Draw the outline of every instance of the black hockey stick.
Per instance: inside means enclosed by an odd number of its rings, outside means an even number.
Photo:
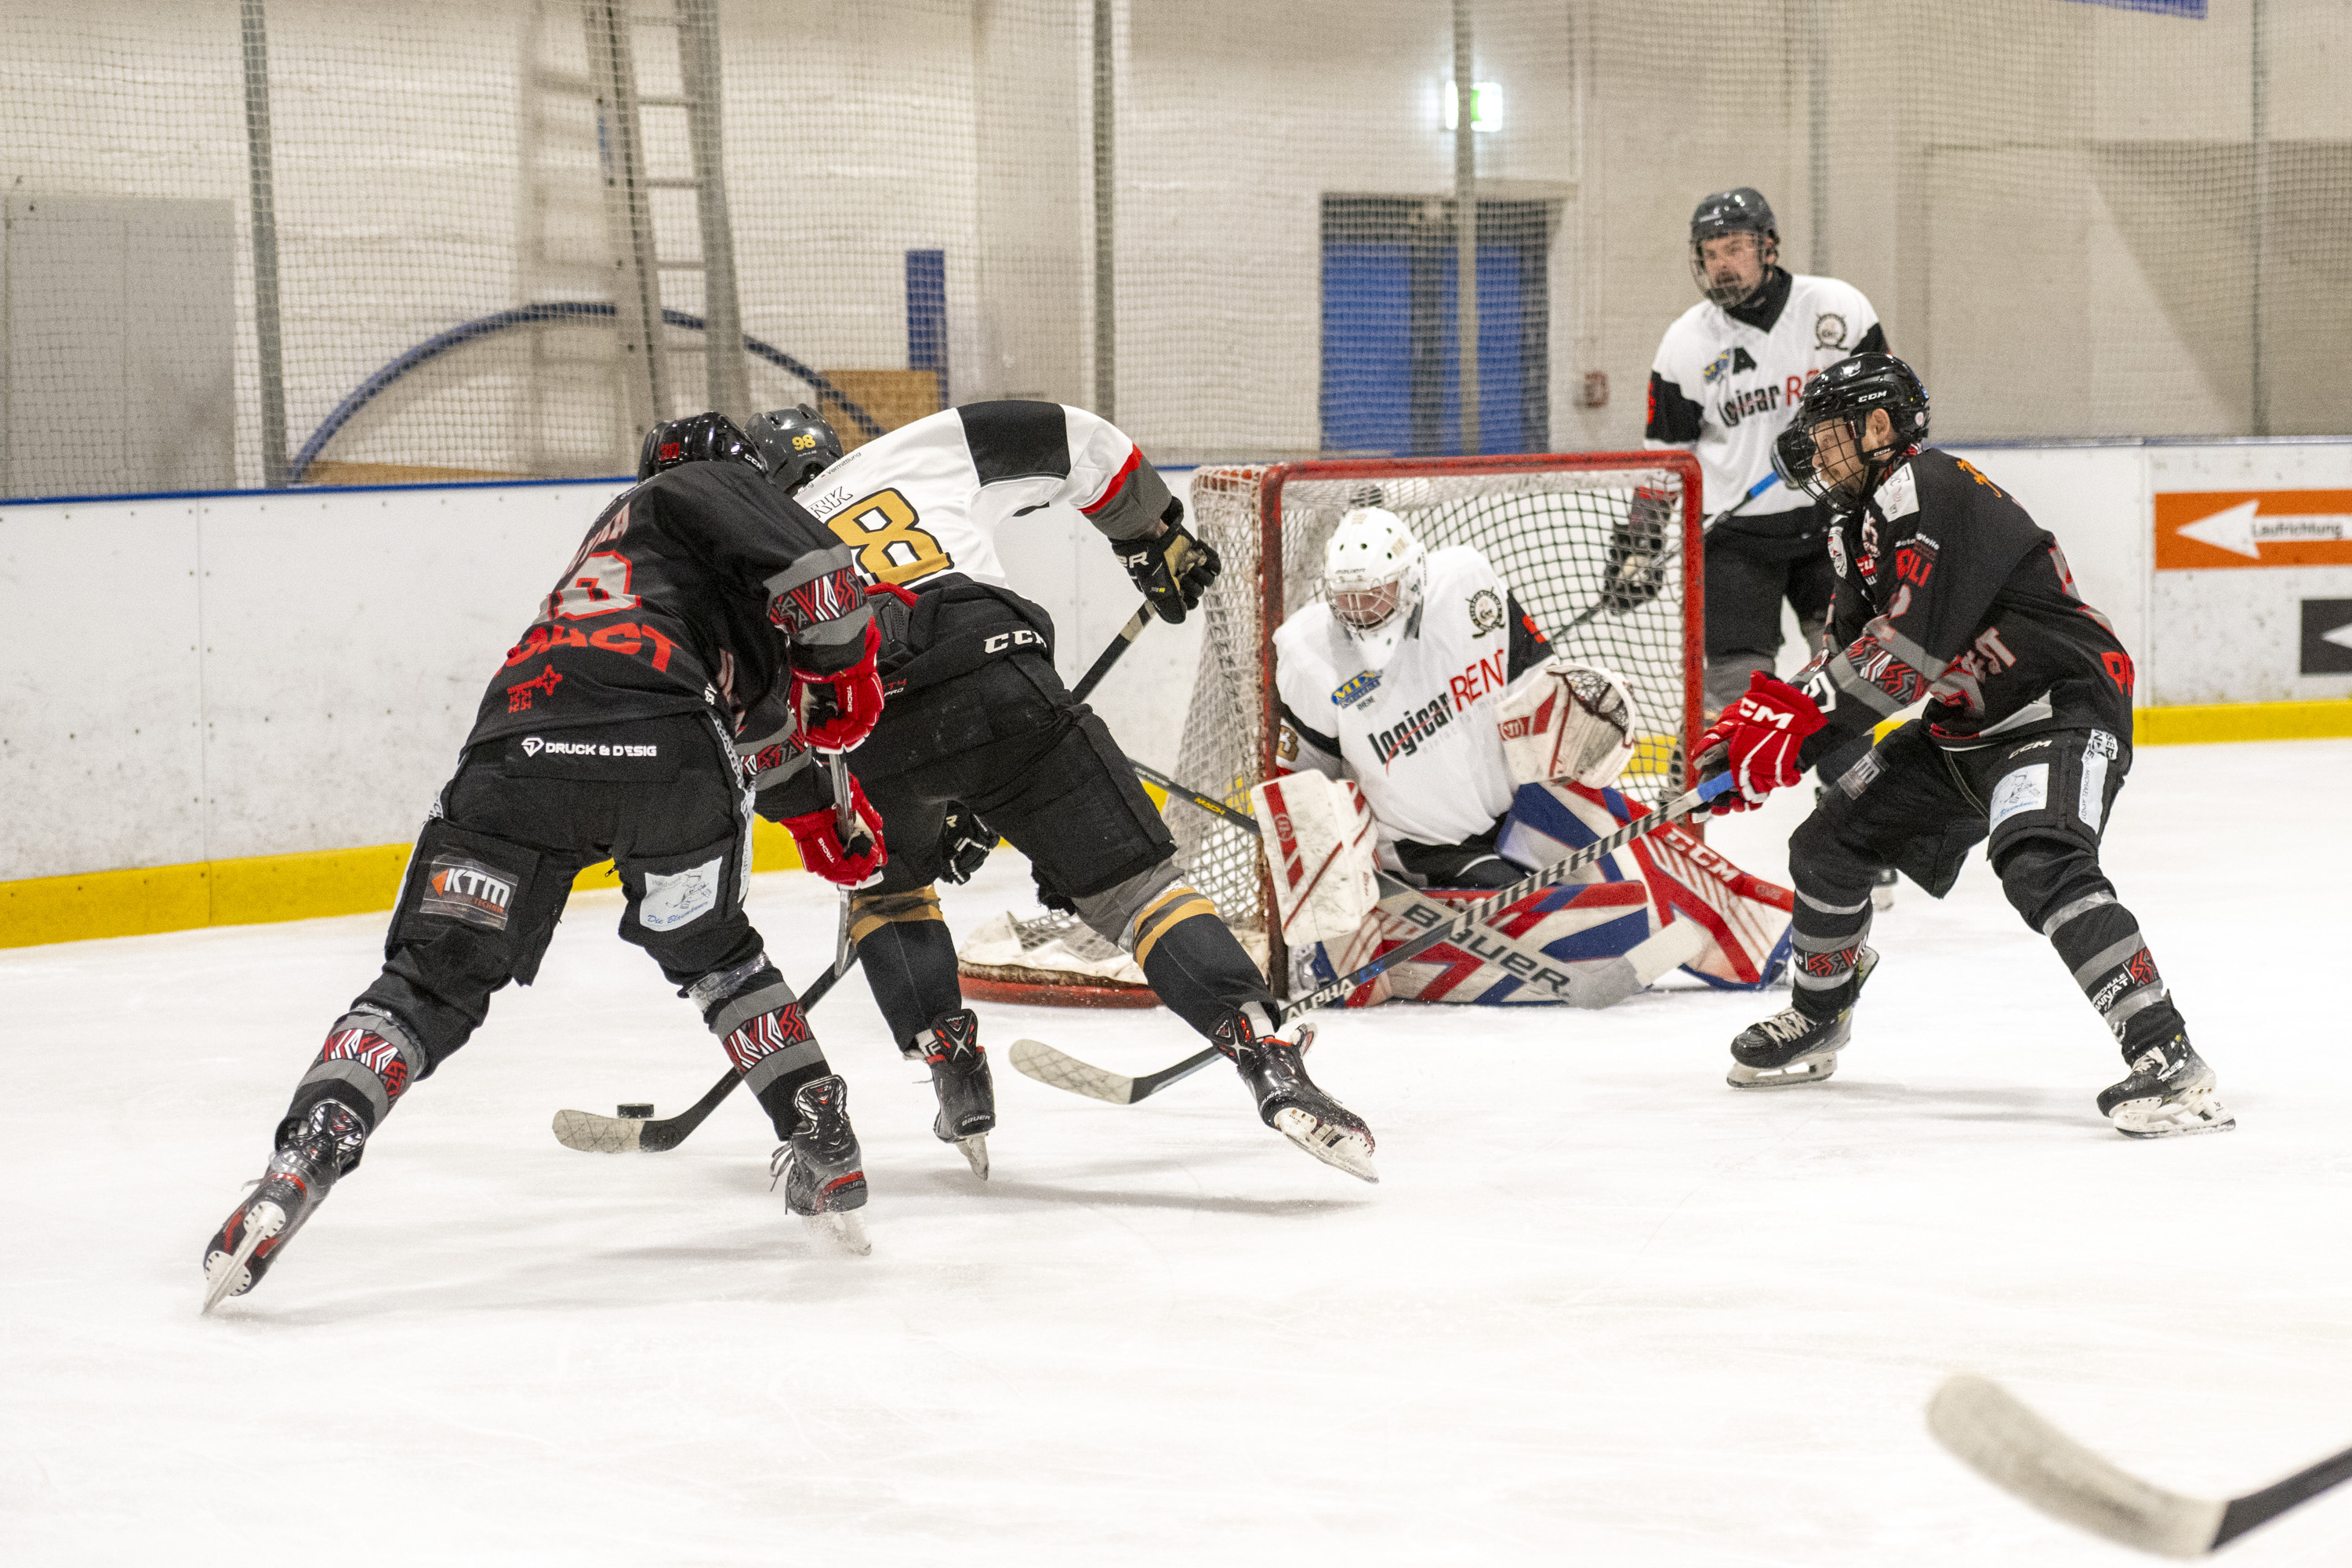
[[[1769,473],[1748,490],[1738,501],[1703,521],[1702,533],[1726,520],[1738,514],[1779,479],[1778,473]],[[1602,597],[1553,634],[1549,639],[1556,643],[1562,641],[1567,635],[1591,621],[1609,605],[1609,595],[1604,593]],[[1656,562],[1661,567],[1679,552],[1681,542],[1678,536],[1660,552]]]
[[[1110,644],[1105,647],[1072,690],[1074,700],[1082,702],[1109,672],[1112,668],[1157,614],[1148,598],[1122,626]],[[1186,541],[1179,540],[1171,551],[1168,563],[1171,575],[1181,574],[1182,565],[1194,550]]]
[[[1927,1415],[1930,1430],[1948,1449],[2001,1488],[2063,1521],[2150,1553],[2179,1558],[2205,1556],[2247,1531],[2352,1478],[2352,1448],[2261,1489],[2221,1501],[2185,1496],[2158,1488],[2126,1473],[2056,1428],[1994,1382],[1964,1374],[1948,1379],[1930,1401]]]
[[[1426,931],[1357,969],[1277,1009],[1276,1028],[1303,1014],[1345,996],[1358,986],[1445,941],[1458,941],[1501,910],[1663,826],[1687,816],[1738,786],[1735,776],[1727,771],[1567,857],[1459,910],[1451,921]],[[1015,1068],[1054,1087],[1115,1103],[1133,1103],[1199,1070],[1221,1054],[1212,1047],[1161,1071],[1133,1079],[1083,1063],[1037,1041],[1017,1042],[1011,1054]]]

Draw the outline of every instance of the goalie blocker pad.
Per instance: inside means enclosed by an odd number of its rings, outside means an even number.
[[[1272,779],[1251,789],[1250,797],[1270,871],[1284,942],[1294,947],[1344,941],[1359,931],[1379,902],[1375,825],[1369,806],[1355,784],[1305,771]]]

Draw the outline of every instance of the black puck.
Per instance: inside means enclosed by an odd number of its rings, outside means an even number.
[[[630,1102],[618,1104],[617,1113],[620,1118],[633,1120],[647,1120],[653,1118],[656,1107],[650,1102]]]

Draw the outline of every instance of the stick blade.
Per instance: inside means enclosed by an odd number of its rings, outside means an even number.
[[[2224,1511],[2221,1502],[2189,1498],[2152,1486],[2119,1469],[2052,1425],[1992,1381],[1966,1374],[1948,1378],[1933,1397],[1927,1411],[1929,1429],[1947,1449],[2000,1487],[2058,1520],[2138,1550],[2175,1558],[2199,1557],[2210,1552]]]
[[[1017,1071],[1036,1080],[1066,1091],[1117,1104],[1131,1104],[1135,1099],[1135,1079],[1086,1064],[1038,1041],[1024,1038],[1015,1041],[1009,1049],[1010,1059]]]
[[[568,1148],[583,1152],[614,1153],[637,1150],[647,1123],[640,1120],[616,1118],[571,1110],[557,1110],[551,1126],[558,1141]]]

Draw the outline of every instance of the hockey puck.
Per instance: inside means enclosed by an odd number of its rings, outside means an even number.
[[[656,1107],[651,1103],[620,1103],[617,1107],[617,1114],[621,1119],[635,1120],[647,1120],[653,1118]]]

